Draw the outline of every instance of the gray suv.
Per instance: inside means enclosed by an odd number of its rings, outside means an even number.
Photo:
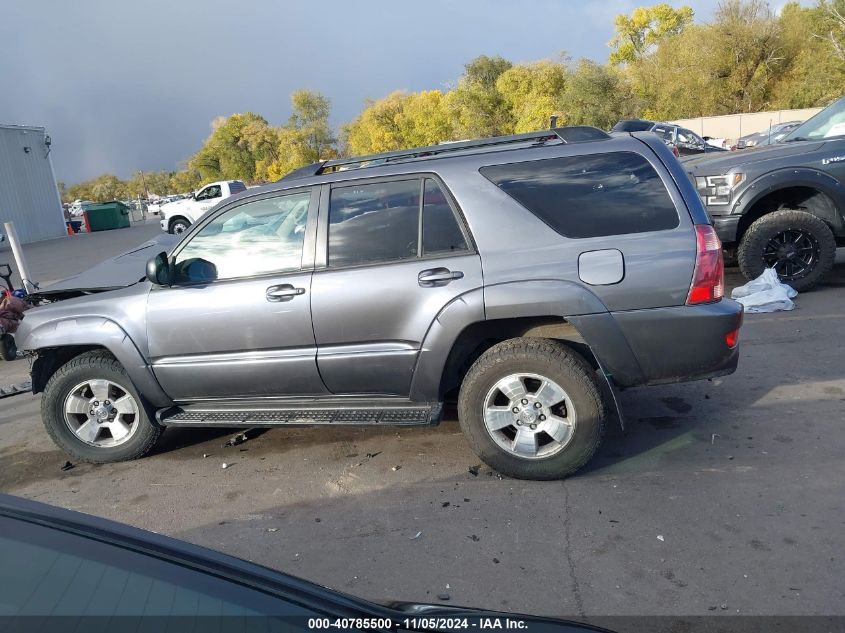
[[[721,245],[693,186],[669,148],[652,133],[609,135],[595,128],[575,127],[325,162],[298,170],[278,182],[227,199],[196,223],[169,252],[157,255],[126,287],[46,305],[29,311],[17,335],[18,347],[36,355],[32,371],[33,392],[43,392],[41,416],[56,444],[78,459],[95,462],[127,460],[145,455],[168,426],[429,425],[440,421],[444,403],[456,398],[460,425],[476,454],[499,472],[519,478],[548,479],[569,475],[589,460],[600,443],[617,388],[698,379],[732,373],[737,366],[742,307],[725,297]]]

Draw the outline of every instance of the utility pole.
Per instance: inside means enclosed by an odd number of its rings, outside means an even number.
[[[146,184],[143,172],[142,170],[139,170],[139,174],[141,178],[144,191],[144,195],[145,201],[149,199],[149,195]],[[142,215],[143,219],[146,220],[146,203],[141,203],[139,199],[139,206],[141,207]]]

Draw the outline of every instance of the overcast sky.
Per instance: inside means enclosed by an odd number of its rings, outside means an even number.
[[[0,16],[0,123],[44,125],[54,141],[52,154],[57,179],[71,183],[108,172],[127,178],[134,170],[178,169],[208,135],[215,116],[247,111],[258,112],[274,124],[283,123],[290,114],[289,93],[298,88],[316,89],[331,99],[335,126],[356,116],[367,97],[378,98],[396,89],[416,90],[448,87],[457,80],[465,63],[479,54],[501,55],[517,63],[556,56],[564,49],[572,56],[606,61],[614,16],[654,2],[641,0],[427,0],[419,2],[395,0],[298,1],[266,0],[3,0]],[[711,18],[717,0],[687,0],[700,22]]]

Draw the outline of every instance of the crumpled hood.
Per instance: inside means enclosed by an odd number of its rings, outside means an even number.
[[[170,251],[182,237],[164,233],[130,250],[98,264],[78,274],[41,288],[34,294],[45,297],[68,296],[110,290],[135,284],[146,276],[146,261],[161,251]]]
[[[813,141],[798,141],[786,143],[779,143],[730,152],[711,154],[686,159],[681,161],[685,170],[704,175],[717,175],[726,173],[730,170],[751,163],[759,164],[761,161],[778,159],[795,155],[802,155],[819,149],[824,143]]]

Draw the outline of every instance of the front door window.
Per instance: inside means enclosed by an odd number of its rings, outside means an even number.
[[[193,236],[176,257],[174,276],[176,283],[205,283],[216,280],[249,277],[266,273],[294,271],[300,269],[310,195],[309,191],[250,202],[235,207],[216,217]]]

